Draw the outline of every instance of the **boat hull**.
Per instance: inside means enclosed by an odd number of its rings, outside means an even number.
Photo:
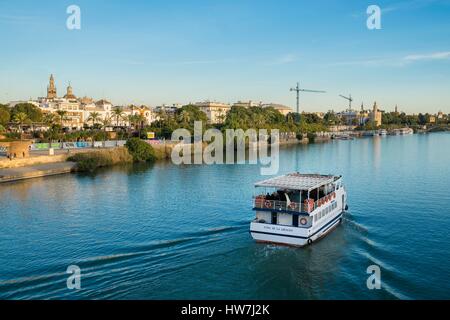
[[[308,229],[295,227],[274,225],[255,222],[251,222],[250,231],[251,235],[254,240],[261,243],[269,243],[301,247],[309,245],[324,237],[336,228],[342,220],[343,213],[341,212],[325,224],[316,230],[312,228]]]

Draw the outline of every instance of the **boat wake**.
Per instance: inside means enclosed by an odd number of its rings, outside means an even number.
[[[90,287],[105,287],[109,294],[113,294],[117,285],[123,284],[129,286],[131,281],[137,286],[143,277],[142,273],[145,269],[145,276],[155,272],[153,279],[161,274],[165,275],[188,266],[193,263],[198,263],[200,254],[206,259],[215,253],[210,250],[204,250],[204,246],[208,245],[214,242],[226,242],[227,237],[219,237],[219,235],[236,232],[240,233],[248,226],[248,222],[238,222],[228,226],[222,226],[204,229],[193,232],[182,233],[179,238],[168,240],[158,240],[145,244],[123,247],[113,254],[89,257],[63,265],[47,266],[45,270],[49,273],[41,273],[35,270],[36,275],[22,278],[0,281],[0,298],[7,299],[45,299],[71,297],[70,293],[66,286],[66,282],[68,275],[65,271],[69,264],[75,264],[81,268],[83,283],[90,282]],[[101,291],[85,289],[82,297],[97,297]],[[65,270],[62,272],[48,272],[48,270]],[[195,261],[189,258],[196,255]],[[111,278],[114,273],[115,277]]]

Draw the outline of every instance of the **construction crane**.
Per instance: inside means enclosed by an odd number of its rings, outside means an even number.
[[[296,98],[297,99],[296,102],[297,111],[298,115],[300,113],[299,102],[299,96],[300,92],[304,92],[319,93],[326,93],[326,91],[314,90],[302,89],[299,87],[299,83],[296,84],[298,85],[294,88],[291,88],[290,91],[295,91],[297,95]]]
[[[347,97],[343,95],[338,95],[341,97],[349,101],[349,111],[352,111],[352,109],[351,105],[353,101],[353,99],[350,93],[349,97]]]

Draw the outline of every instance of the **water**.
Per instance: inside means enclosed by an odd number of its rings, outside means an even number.
[[[341,226],[324,239],[310,247],[301,249],[254,243],[248,232],[249,222],[255,216],[250,207],[254,182],[262,178],[258,166],[177,166],[163,162],[152,165],[136,165],[102,170],[95,175],[65,175],[0,185],[0,299],[395,299],[450,298],[450,167],[450,134],[437,134],[363,139],[285,148],[281,150],[280,174],[295,171],[343,174],[348,192],[350,210]],[[66,287],[66,270],[69,265],[78,265],[82,271],[81,290],[73,292]],[[368,290],[366,270],[369,265],[380,265],[382,290]]]

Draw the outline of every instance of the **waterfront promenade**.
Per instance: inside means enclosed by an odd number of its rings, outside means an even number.
[[[12,168],[8,168],[0,169],[0,183],[10,182],[27,179],[56,175],[61,174],[68,173],[72,172],[75,168],[76,163],[72,162],[64,161],[66,162],[48,163],[22,167]]]

